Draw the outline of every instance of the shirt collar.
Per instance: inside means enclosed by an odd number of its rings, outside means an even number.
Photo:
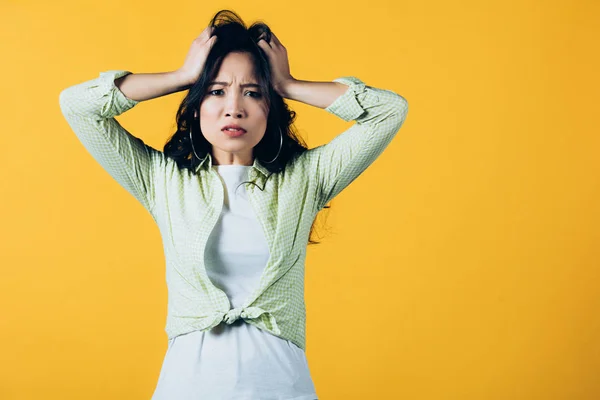
[[[207,154],[201,161],[199,165],[195,168],[195,172],[202,168],[208,170],[212,167],[212,157],[209,151]],[[252,167],[256,170],[260,172],[264,177],[268,177],[270,175],[270,171],[263,166],[260,162],[257,157],[254,157],[254,161]]]

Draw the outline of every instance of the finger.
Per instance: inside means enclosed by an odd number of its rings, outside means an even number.
[[[275,45],[285,48],[285,47],[274,33],[272,33],[272,41],[273,41]]]
[[[208,37],[207,30],[205,29],[194,39],[197,40],[202,40]]]
[[[273,40],[271,36],[270,42],[266,40],[267,34],[268,33],[264,32],[259,36],[259,41],[260,39],[264,40],[264,42],[270,46],[271,46]]]
[[[204,35],[205,36],[210,37],[214,31],[216,27],[208,26],[203,31],[200,36]]]
[[[257,43],[258,45],[266,51],[269,50],[271,50],[271,47],[262,36]]]
[[[205,35],[206,41],[207,42],[215,42],[217,38],[217,36],[213,34],[214,30],[214,28],[213,28],[209,30],[208,29],[206,36]]]
[[[271,33],[272,40],[275,44],[280,45],[281,45],[281,43],[277,37],[272,31]]]

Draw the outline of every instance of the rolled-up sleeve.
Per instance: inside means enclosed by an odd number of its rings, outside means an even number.
[[[347,121],[355,120],[356,123],[327,143],[309,150],[311,163],[311,175],[317,178],[318,196],[318,210],[321,209],[351,183],[374,162],[394,138],[404,122],[408,111],[408,104],[405,98],[389,90],[379,89],[365,85],[363,81],[355,77],[343,77],[333,80],[349,86],[345,93],[340,96],[325,110]]]
[[[134,136],[119,124],[115,117],[134,107],[139,101],[129,99],[116,87],[114,80],[132,72],[123,70],[113,70],[100,73],[99,77],[67,88],[61,91],[59,98],[60,109],[72,130],[83,145],[98,163],[123,187],[139,201],[151,213],[154,206],[154,173],[164,154],[144,143],[142,139]]]

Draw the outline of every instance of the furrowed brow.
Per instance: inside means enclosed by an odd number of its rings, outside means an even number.
[[[255,83],[247,83],[249,84],[245,84],[239,85],[242,87],[253,87],[260,88],[260,85]],[[209,85],[210,86],[217,84],[221,84],[226,86],[230,86],[228,82],[214,81],[212,82],[210,82]]]

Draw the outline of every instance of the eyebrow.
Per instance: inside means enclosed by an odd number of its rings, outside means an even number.
[[[245,84],[239,85],[242,87],[253,87],[260,88],[260,85],[255,83],[247,83],[249,84]],[[216,81],[214,81],[209,83],[209,87],[210,86],[217,84],[220,84],[228,86],[230,84],[226,82]]]

